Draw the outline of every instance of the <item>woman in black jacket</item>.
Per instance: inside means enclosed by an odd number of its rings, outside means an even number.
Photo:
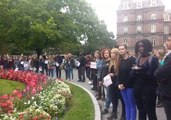
[[[111,57],[109,67],[109,74],[112,80],[112,84],[109,87],[109,97],[113,105],[112,112],[111,114],[108,118],[108,120],[112,120],[113,118],[117,119],[117,111],[118,103],[118,99],[121,99],[122,107],[122,112],[121,119],[119,120],[125,120],[125,106],[119,90],[118,87],[118,76],[120,63],[120,59],[119,50],[117,48],[113,48],[111,51]]]
[[[156,111],[156,94],[157,82],[154,76],[154,73],[158,67],[158,58],[154,56],[150,55],[150,53],[152,50],[152,45],[150,41],[146,39],[144,39],[139,41],[138,41],[135,46],[135,51],[137,55],[139,55],[136,61],[136,66],[133,67],[132,72],[132,76],[134,79],[134,84],[133,88],[135,99],[139,114],[139,120],[146,120],[147,115],[149,120],[157,120]]]
[[[121,57],[120,66],[119,65],[118,82],[119,83],[118,88],[119,88],[123,99],[125,104],[126,114],[126,120],[136,120],[136,106],[134,97],[133,92],[133,82],[130,75],[130,72],[133,66],[134,63],[135,65],[135,58],[129,55],[127,48],[128,47],[124,44],[120,45],[119,44],[119,49]]]

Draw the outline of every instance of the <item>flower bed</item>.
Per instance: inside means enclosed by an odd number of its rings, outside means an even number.
[[[52,79],[47,79],[47,77],[43,75],[41,75],[31,72],[27,72],[15,71],[11,70],[7,72],[3,71],[0,72],[0,78],[2,78],[12,80],[16,80],[25,83],[27,87],[22,91],[18,90],[13,91],[11,95],[4,95],[0,97],[0,119],[5,120],[49,120],[52,118],[59,116],[65,112],[66,106],[69,101],[71,97],[71,93],[69,87],[63,82],[58,80]]]

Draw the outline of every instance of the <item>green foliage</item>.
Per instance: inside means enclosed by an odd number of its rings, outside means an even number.
[[[20,53],[26,50],[34,51],[41,55],[43,49],[54,48],[58,47],[62,52],[66,52],[72,49],[78,50],[81,50],[77,48],[81,48],[80,41],[84,40],[86,43],[87,49],[93,49],[91,50],[97,49],[103,45],[108,46],[114,34],[109,33],[104,22],[98,20],[98,18],[94,11],[90,6],[85,0],[27,0],[0,0],[0,12],[1,10],[0,17],[1,17],[0,22],[0,41],[2,44],[0,51],[3,53],[16,51]],[[62,47],[69,43],[72,43],[72,45],[66,48]]]

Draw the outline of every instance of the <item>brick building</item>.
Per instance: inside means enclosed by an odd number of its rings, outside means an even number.
[[[171,31],[171,11],[166,11],[164,6],[162,0],[121,0],[117,13],[117,40],[118,44],[123,43],[127,44],[129,49],[133,51],[136,42],[141,39],[145,38],[149,39],[152,43],[155,49],[163,47],[163,45],[167,37],[168,33],[170,33]]]

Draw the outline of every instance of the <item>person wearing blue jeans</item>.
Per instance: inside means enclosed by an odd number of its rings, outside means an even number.
[[[127,49],[127,47],[124,43],[123,45],[119,45],[119,51],[121,56],[119,69],[118,78],[118,88],[119,88],[123,99],[125,104],[126,116],[126,120],[136,120],[136,104],[134,99],[133,88],[133,80],[131,78],[130,71],[131,71],[133,66],[135,63],[135,58],[131,56],[130,57]]]
[[[136,120],[136,106],[133,93],[133,89],[131,88],[127,88],[123,90],[121,90],[121,94],[125,104],[126,116],[126,120]]]
[[[68,76],[69,80],[73,80],[74,76],[73,71],[73,67],[69,67],[68,70]]]

